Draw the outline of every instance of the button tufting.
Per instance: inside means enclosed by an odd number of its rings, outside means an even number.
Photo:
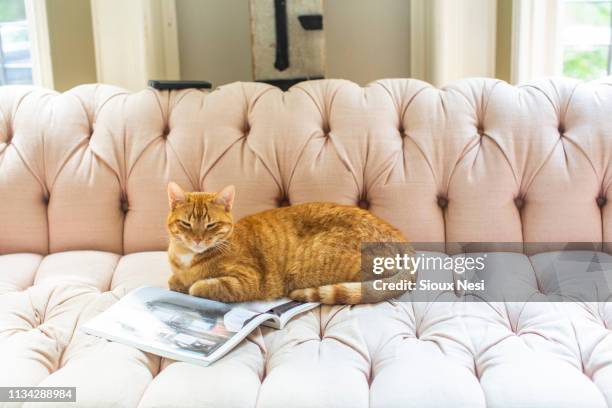
[[[448,198],[443,196],[438,196],[437,199],[437,203],[439,207],[444,209],[445,208],[448,206]]]
[[[37,309],[34,309],[34,325],[32,325],[32,328],[35,329],[39,327],[43,322],[43,317]]]
[[[5,142],[7,145],[11,143],[13,137],[13,133],[12,129],[10,125],[8,125],[6,131],[6,142]]]
[[[127,199],[122,197],[120,201],[121,210],[123,213],[127,213],[129,210],[129,203]]]
[[[563,135],[565,132],[565,128],[563,124],[559,124],[558,127],[558,133],[559,131],[560,135]]]
[[[282,197],[277,200],[278,201],[277,203],[278,207],[287,207],[291,205],[290,201],[289,200],[287,197]]]
[[[604,196],[600,196],[596,198],[597,205],[601,208],[605,206],[607,202],[607,197]]]
[[[165,126],[165,127],[163,131],[162,136],[164,139],[167,138],[170,133],[170,129],[169,126]]]
[[[485,132],[483,125],[478,125],[477,128],[477,133],[481,136],[482,136],[486,133]]]
[[[322,125],[322,130],[325,135],[328,135],[331,131],[329,123],[328,124],[327,122]]]
[[[50,198],[46,195],[42,197],[42,202],[44,205],[48,205],[50,200]]]
[[[514,200],[515,205],[518,209],[522,209],[523,208],[525,204],[525,200],[524,197],[520,196],[516,196]]]
[[[357,204],[359,208],[367,210],[370,208],[370,202],[365,199],[360,199]]]

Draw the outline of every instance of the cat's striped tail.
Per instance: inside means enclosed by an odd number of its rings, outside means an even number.
[[[304,302],[319,302],[323,304],[353,304],[376,303],[393,298],[399,297],[407,291],[407,282],[416,282],[416,273],[412,273],[411,269],[403,269],[393,275],[376,280],[371,280],[360,282],[346,282],[326,285],[317,287],[293,290],[289,295],[291,299]],[[389,286],[394,287],[400,286],[400,289],[389,289]]]

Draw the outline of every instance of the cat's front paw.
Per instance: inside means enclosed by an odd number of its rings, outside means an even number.
[[[188,291],[190,295],[228,303],[235,302],[246,301],[248,298],[238,285],[238,281],[232,277],[223,277],[221,278],[212,278],[199,280],[192,284]],[[227,288],[232,287],[233,291]]]
[[[189,292],[189,288],[184,285],[183,284],[175,275],[173,275],[169,278],[168,282],[168,286],[170,290],[182,293],[188,294]]]
[[[193,296],[207,298],[214,300],[221,300],[214,297],[215,292],[214,287],[218,283],[217,279],[205,279],[197,281],[193,284],[192,284],[188,290],[188,293]]]

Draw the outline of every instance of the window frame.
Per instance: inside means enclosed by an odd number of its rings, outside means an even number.
[[[550,76],[556,76],[561,74],[562,58],[562,52],[559,31],[561,0],[513,0],[511,68],[511,82],[515,84],[523,83],[536,78]]]
[[[564,45],[561,40],[561,29],[563,6],[564,0],[513,0],[513,7],[511,66],[511,82],[515,84],[522,83],[541,77],[563,75],[563,67]],[[611,18],[611,37],[609,46],[608,63],[611,72],[607,75],[612,74],[612,16]],[[600,2],[596,0],[592,2]]]
[[[53,72],[52,65],[46,5],[46,1],[34,0],[24,0],[26,11],[26,16],[31,45],[32,73],[33,85],[39,86],[51,89],[54,88]]]

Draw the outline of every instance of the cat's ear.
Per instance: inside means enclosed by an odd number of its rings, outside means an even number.
[[[226,211],[230,211],[233,207],[235,195],[235,187],[232,185],[230,185],[225,187],[216,194],[215,203],[219,204],[224,206]]]
[[[168,195],[169,205],[171,209],[175,209],[177,205],[185,201],[186,198],[184,190],[177,184],[171,181],[168,185]]]

